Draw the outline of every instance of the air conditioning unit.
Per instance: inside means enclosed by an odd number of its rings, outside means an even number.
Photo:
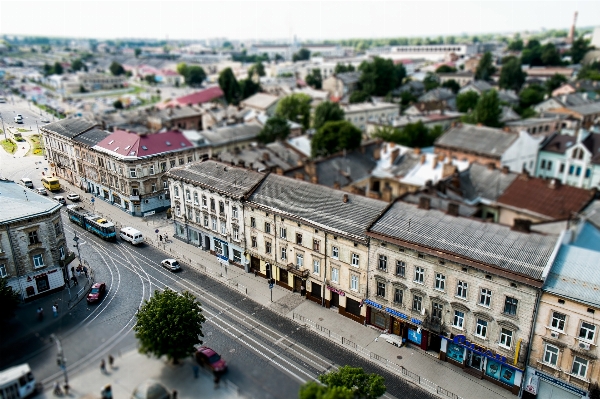
[[[555,331],[551,332],[551,334],[550,334],[552,338],[558,339],[559,337],[559,333],[557,332],[553,332]]]
[[[578,347],[581,349],[585,350],[589,350],[590,348],[590,344],[586,342],[580,341],[579,342]]]

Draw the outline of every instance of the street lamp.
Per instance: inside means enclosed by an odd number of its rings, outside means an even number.
[[[74,235],[73,241],[75,241],[74,247],[77,249],[79,264],[81,264],[81,260],[79,246],[79,236],[78,238],[77,234],[75,230],[75,237]]]
[[[66,360],[67,360],[64,356],[64,354],[62,346],[60,341],[55,334],[51,334],[51,338],[54,339],[57,345],[58,352],[57,355],[57,363],[59,367],[63,370],[65,385],[66,386],[68,386],[68,377],[66,364]]]

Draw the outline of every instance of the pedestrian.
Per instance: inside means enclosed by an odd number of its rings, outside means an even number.
[[[37,310],[37,315],[39,320],[42,321],[43,319],[43,308],[41,307],[40,306]]]
[[[109,354],[108,357],[108,362],[111,369],[113,368],[114,359],[112,355]]]
[[[66,396],[70,395],[69,394],[69,392],[70,386],[66,382],[63,386],[64,391]]]
[[[220,377],[219,373],[214,373],[214,389],[218,389],[219,387]]]
[[[193,368],[194,378],[197,379],[199,375],[199,366],[195,364],[194,363]]]
[[[83,269],[84,274],[87,279],[88,277],[88,270],[86,266],[84,266]]]
[[[71,268],[71,275],[72,277],[75,276],[75,268],[73,265]]]
[[[74,276],[72,276],[71,279],[73,282],[73,284],[74,286],[78,285],[78,281],[76,277]]]
[[[58,308],[56,304],[55,303],[52,307],[53,315],[55,318],[58,316]]]
[[[60,383],[57,381],[56,380],[54,384],[53,391],[54,395],[58,396],[62,396],[62,391],[60,387]]]
[[[101,359],[100,368],[101,372],[104,374],[106,374],[106,364],[104,359]]]
[[[165,242],[168,242],[168,236],[166,233],[164,237]]]
[[[101,398],[104,399],[112,399],[112,389],[110,384],[107,384],[101,391]]]
[[[163,240],[163,236],[161,235],[163,234],[159,235],[159,239],[161,243]]]
[[[171,399],[177,399],[177,390],[173,390],[171,397]]]
[[[300,291],[302,297],[303,296],[305,295],[305,287],[302,283]]]

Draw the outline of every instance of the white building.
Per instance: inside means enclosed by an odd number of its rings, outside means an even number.
[[[376,48],[367,50],[367,55],[376,55],[383,58],[398,59],[425,59],[433,61],[447,60],[453,54],[459,58],[465,58],[469,56],[477,54],[478,48],[477,44],[472,45],[462,44],[445,44],[443,45],[414,45],[392,46]]]
[[[384,102],[375,103],[367,102],[368,103],[345,104],[341,106],[344,111],[346,120],[350,122],[363,131],[365,131],[367,126],[367,122],[372,119],[385,120],[391,120],[400,116],[400,107],[396,104]]]

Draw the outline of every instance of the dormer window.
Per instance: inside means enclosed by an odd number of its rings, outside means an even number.
[[[575,159],[583,159],[584,153],[582,149],[580,148],[576,148],[572,153],[572,158]]]
[[[166,143],[167,146],[171,146],[171,144],[168,140]]]
[[[108,144],[110,145],[114,143],[114,140],[111,140]]]

